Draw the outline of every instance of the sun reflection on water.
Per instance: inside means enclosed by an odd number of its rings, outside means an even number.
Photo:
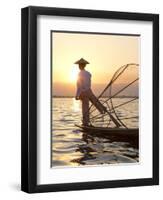
[[[73,101],[72,106],[73,111],[78,112],[81,110],[81,105],[80,100],[76,100],[74,97],[72,100]]]

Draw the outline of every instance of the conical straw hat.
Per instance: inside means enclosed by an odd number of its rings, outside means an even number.
[[[74,64],[89,64],[89,62],[82,58],[81,59],[75,62]]]

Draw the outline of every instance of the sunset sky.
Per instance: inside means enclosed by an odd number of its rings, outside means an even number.
[[[116,70],[123,65],[130,63],[139,63],[140,57],[139,59],[140,54],[139,50],[140,40],[140,36],[132,36],[112,35],[92,34],[70,33],[52,32],[52,77],[53,91],[53,95],[71,96],[75,96],[76,85],[76,81],[78,70],[78,66],[73,63],[83,57],[86,60],[91,63],[85,67],[88,71],[92,74],[92,88],[94,89],[95,93],[99,93],[107,84]]]

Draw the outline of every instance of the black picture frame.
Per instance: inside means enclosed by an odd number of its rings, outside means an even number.
[[[104,11],[94,10],[74,9],[60,8],[40,7],[30,6],[22,9],[21,14],[21,78],[22,76],[21,85],[21,147],[21,190],[30,193],[44,192],[65,191],[72,190],[95,189],[106,188],[125,187],[136,186],[159,185],[159,15],[157,14],[134,13],[122,12]],[[62,16],[81,17],[111,19],[136,20],[141,21],[151,21],[153,24],[153,156],[153,177],[151,178],[132,179],[124,180],[103,181],[72,183],[38,185],[37,182],[37,15]]]

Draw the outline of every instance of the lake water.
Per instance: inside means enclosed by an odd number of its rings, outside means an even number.
[[[52,167],[67,166],[77,166],[105,164],[131,163],[134,163],[139,161],[138,139],[130,138],[132,139],[109,137],[111,138],[97,137],[93,136],[89,134],[85,133],[73,124],[81,124],[81,117],[82,119],[81,110],[81,102],[77,101],[73,98],[53,98],[52,101]],[[138,101],[134,101],[132,104],[132,109],[130,108],[134,113],[138,113]],[[130,116],[131,112],[127,112],[127,108],[121,109],[121,113],[125,116]],[[138,127],[138,119],[133,119],[132,123],[133,127]],[[125,102],[123,98],[116,98],[117,104]]]

